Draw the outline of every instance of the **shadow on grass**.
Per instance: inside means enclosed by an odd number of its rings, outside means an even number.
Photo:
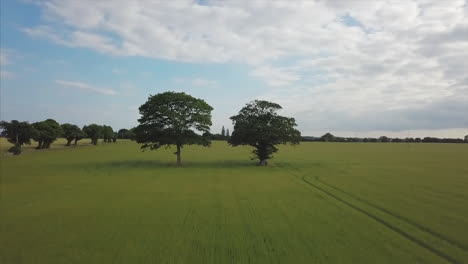
[[[209,161],[191,161],[183,162],[182,166],[177,166],[176,162],[172,162],[153,160],[125,160],[121,161],[98,162],[91,164],[87,164],[98,168],[110,168],[133,169],[131,168],[139,169],[137,168],[145,169],[168,168],[204,168],[209,169],[217,168],[221,169],[232,168],[248,168],[257,167],[255,162],[251,161],[231,160]]]

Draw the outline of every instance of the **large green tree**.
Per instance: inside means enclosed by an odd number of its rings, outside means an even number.
[[[63,134],[62,128],[61,127],[59,123],[52,119],[48,119],[43,121],[34,123],[32,126],[34,127],[35,131],[33,138],[33,139],[37,141],[38,143],[37,149],[46,149],[50,148],[50,146],[57,138]]]
[[[211,143],[207,138],[199,135],[204,132],[208,132],[211,125],[211,111],[214,109],[203,100],[195,98],[185,93],[168,92],[158,94],[149,96],[147,102],[141,105],[139,109],[141,116],[138,120],[140,124],[135,130],[136,137],[136,141],[143,144],[141,148],[146,149],[154,150],[164,146],[176,145],[177,164],[181,165],[181,149],[184,145],[197,144],[207,146]]]
[[[229,142],[232,146],[247,145],[254,147],[253,153],[259,161],[258,165],[266,166],[273,153],[278,151],[276,145],[289,143],[294,144],[298,144],[301,139],[301,135],[299,131],[293,127],[297,126],[294,119],[277,115],[278,110],[282,109],[280,105],[275,103],[259,100],[248,103],[237,115],[231,117],[234,127]]]
[[[63,133],[63,135],[67,141],[67,142],[66,146],[70,146],[72,141],[75,140],[75,144],[76,146],[76,141],[78,141],[78,138],[81,138],[83,133],[80,128],[76,125],[75,125],[67,123],[61,125]]]
[[[1,130],[0,135],[1,136],[6,138],[8,142],[9,142],[15,145],[8,150],[8,151],[16,155],[21,154],[21,146],[24,144],[31,144],[31,139],[34,133],[33,127],[27,122],[20,122],[16,120],[12,120],[11,122],[1,121],[0,126]]]
[[[96,124],[91,124],[83,127],[83,131],[86,135],[87,137],[91,139],[91,143],[94,145],[97,145],[98,141],[98,139],[102,137],[102,127]]]

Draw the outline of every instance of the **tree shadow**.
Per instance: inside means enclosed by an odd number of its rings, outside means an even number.
[[[146,169],[169,168],[198,168],[215,169],[238,168],[242,168],[257,167],[255,161],[231,160],[207,161],[191,161],[183,162],[181,166],[177,166],[175,162],[162,161],[158,160],[122,160],[120,161],[97,162],[86,164],[92,167],[100,168],[107,167],[105,168],[128,169]]]

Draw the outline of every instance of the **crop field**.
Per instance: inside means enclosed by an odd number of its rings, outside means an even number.
[[[28,152],[18,156],[1,155],[0,244],[0,263],[288,263],[468,263],[468,144],[346,143],[302,143],[297,146],[282,146],[268,167],[257,167],[251,159],[250,149],[245,147],[232,148],[225,142],[215,141],[209,149],[193,145],[182,149],[183,167],[175,167],[174,149],[141,152],[137,144],[130,141],[120,141],[116,143]],[[2,152],[7,145],[2,141]]]

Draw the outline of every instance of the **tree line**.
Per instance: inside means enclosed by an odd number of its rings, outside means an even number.
[[[229,140],[230,138],[230,133],[229,129],[225,129],[223,125],[221,131],[222,132],[213,134],[209,132],[206,132],[202,135],[211,140]]]
[[[37,140],[39,149],[48,148],[60,136],[66,137],[68,147],[74,141],[75,146],[82,138],[90,138],[92,144],[96,145],[99,139],[103,139],[104,143],[115,142],[118,138],[135,140],[140,144],[142,150],[154,150],[164,147],[175,146],[176,150],[175,154],[178,166],[182,164],[181,152],[184,146],[195,144],[209,147],[213,139],[227,140],[230,145],[234,147],[244,145],[252,146],[253,159],[258,160],[258,165],[265,166],[272,157],[278,150],[277,145],[290,143],[294,145],[302,141],[346,142],[405,142],[400,139],[394,139],[383,136],[379,138],[353,138],[335,137],[329,132],[319,138],[313,137],[302,137],[300,132],[295,128],[297,125],[294,118],[280,116],[277,112],[283,108],[277,103],[261,100],[255,100],[248,103],[235,115],[230,117],[234,128],[232,133],[222,127],[221,134],[210,134],[212,107],[202,99],[195,98],[183,92],[166,92],[149,96],[147,101],[138,108],[141,116],[138,120],[139,125],[131,129],[122,129],[115,133],[110,126],[93,124],[87,125],[80,129],[77,125],[67,124],[58,124],[55,120],[51,119],[31,124],[14,120],[10,122],[0,121],[1,135],[7,138],[14,145],[9,151],[20,155],[22,145],[31,143],[31,139]],[[407,138],[408,142],[444,142],[434,138],[415,139]],[[467,142],[468,137],[464,137]],[[457,138],[456,143],[460,142]]]
[[[443,138],[427,137],[421,138],[417,137],[415,138],[411,137],[403,138],[394,138],[383,136],[376,138],[368,137],[364,138],[354,137],[337,137],[329,133],[327,133],[320,137],[306,136],[301,137],[301,141],[306,142],[370,142],[393,143],[468,143],[468,134],[464,139],[458,138]]]
[[[15,120],[10,121],[12,122],[0,121],[0,128],[1,130],[0,135],[6,138],[8,142],[12,143],[14,145],[8,151],[16,155],[20,155],[22,151],[21,147],[26,144],[31,144],[31,139],[38,143],[36,149],[49,149],[52,143],[60,137],[65,138],[67,142],[65,146],[77,145],[78,141],[87,138],[91,139],[91,144],[97,145],[100,138],[105,143],[115,142],[119,139],[133,139],[135,135],[131,130],[122,129],[117,132],[113,131],[112,127],[105,125],[90,124],[81,128],[76,125],[67,123],[60,124],[53,119],[46,119],[46,120],[34,123],[22,122]]]

